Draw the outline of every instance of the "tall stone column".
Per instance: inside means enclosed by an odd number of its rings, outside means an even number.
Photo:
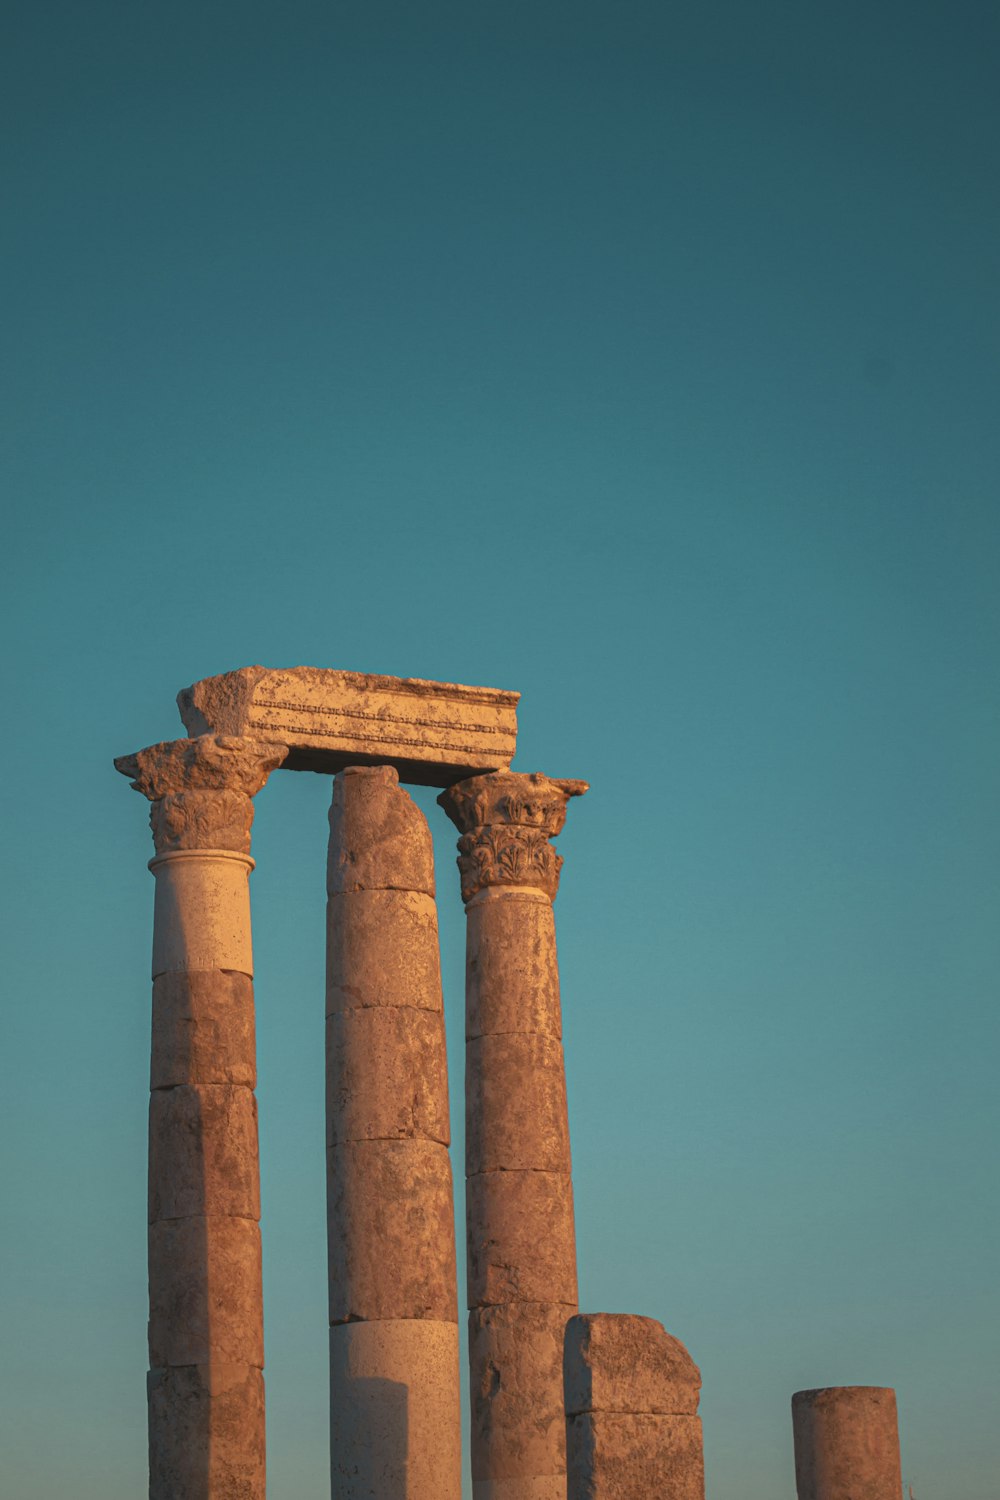
[[[330,1286],[331,1458],[333,1500],[460,1500],[461,1440],[455,1239],[445,1041],[431,837],[424,816],[399,785],[395,768],[347,768],[334,778],[328,873],[327,1065],[328,1243]]]
[[[792,1396],[792,1410],[797,1500],[901,1500],[902,1486],[895,1390],[891,1388],[858,1386],[815,1389],[797,1392]]]
[[[567,799],[587,791],[587,783],[502,771],[459,781],[438,799],[460,831],[459,866],[467,915],[466,1149],[469,1331],[472,1415],[472,1469],[475,1500],[566,1500],[566,1477],[562,1363],[564,1326],[577,1307],[576,1251],[553,903],[562,861],[548,841],[564,827]]]
[[[152,1500],[263,1500],[265,1493],[263,1342],[255,1049],[249,887],[252,798],[286,754],[286,747],[253,739],[209,736],[155,745],[114,763],[152,803],[150,818],[156,854],[149,867],[156,878],[153,949],[153,1003],[149,1140],[149,1493]]]

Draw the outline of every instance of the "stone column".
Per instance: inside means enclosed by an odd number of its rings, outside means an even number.
[[[445,1040],[431,838],[425,817],[400,786],[395,768],[347,768],[334,779],[328,871],[327,1072],[328,1240],[330,1284],[331,1460],[333,1500],[460,1500],[461,1442],[455,1238]]]
[[[562,1358],[564,1326],[577,1304],[575,1238],[553,903],[562,862],[549,842],[564,826],[567,800],[588,790],[586,783],[503,771],[470,778],[449,788],[438,800],[461,832],[458,860],[467,915],[466,1149],[469,1334],[472,1416],[472,1473],[475,1500],[566,1500]]]
[[[251,799],[286,754],[285,746],[246,738],[208,736],[159,744],[117,760],[114,765],[152,802],[150,818],[157,856],[149,863],[156,880],[153,949],[153,1004],[149,1141],[149,1456],[151,1500],[263,1500],[265,1490],[263,1347],[255,1050],[249,898]]]
[[[799,1391],[791,1397],[797,1494],[799,1500],[901,1500],[902,1484],[895,1390],[888,1388],[853,1386]]]
[[[653,1319],[631,1315],[575,1315],[566,1325],[564,1367],[567,1444],[568,1500],[646,1500],[663,1496],[673,1500],[705,1500],[701,1421],[697,1414],[701,1375],[685,1346]]]

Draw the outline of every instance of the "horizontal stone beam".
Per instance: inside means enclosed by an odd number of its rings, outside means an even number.
[[[190,735],[234,735],[279,741],[290,748],[284,768],[334,773],[349,765],[391,764],[404,782],[445,787],[470,776],[509,767],[515,751],[517,692],[421,680],[306,667],[276,670],[254,665],[198,681],[177,695],[181,717]]]

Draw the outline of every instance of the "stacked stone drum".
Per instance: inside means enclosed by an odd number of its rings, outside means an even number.
[[[431,838],[425,818],[399,784],[394,767],[344,769],[334,781],[328,868],[327,1077],[328,1233],[330,1307],[332,1499],[459,1500],[461,1477],[456,1264],[445,1041]]]

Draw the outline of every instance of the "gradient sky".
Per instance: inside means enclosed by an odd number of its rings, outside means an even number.
[[[152,891],[145,805],[112,770],[111,757],[183,732],[172,699],[191,680],[243,664],[335,666],[521,689],[518,768],[591,780],[560,841],[566,861],[558,907],[583,1309],[646,1312],[685,1340],[702,1369],[709,1500],[793,1500],[789,1396],[802,1386],[891,1383],[899,1391],[904,1477],[918,1500],[996,1500],[998,1489],[998,796],[1000,14],[994,3],[551,3],[31,3],[8,9],[2,44],[4,611],[8,762],[2,886],[7,990],[0,1072],[3,1495],[11,1500],[135,1500],[145,1489],[145,1152]],[[277,773],[258,800],[254,854],[271,1500],[322,1500],[327,1491],[323,1126],[323,923],[327,778]],[[459,1173],[464,935],[451,825],[420,790],[435,833]]]

